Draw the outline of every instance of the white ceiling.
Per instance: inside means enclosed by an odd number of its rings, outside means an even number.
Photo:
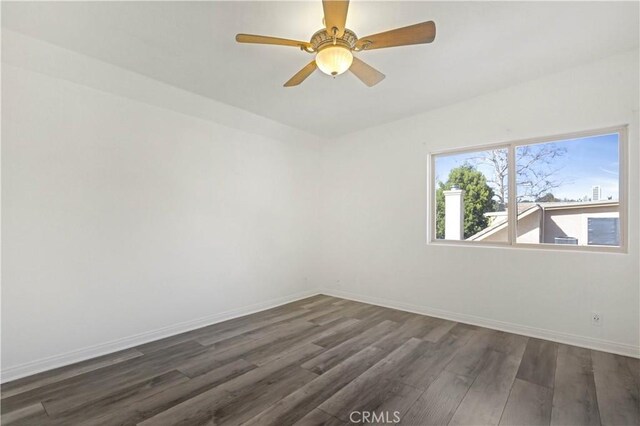
[[[283,89],[282,84],[310,60],[310,55],[290,47],[235,44],[234,37],[237,32],[253,33],[305,40],[321,27],[322,9],[320,0],[304,2],[2,2],[2,26],[122,67],[173,85],[319,135],[334,136],[438,107],[637,47],[639,36],[639,4],[635,2],[380,2],[351,1],[347,26],[361,36],[432,19],[437,23],[437,39],[431,44],[363,52],[358,56],[387,75],[387,79],[370,89],[349,73],[334,79],[317,71],[299,87]]]

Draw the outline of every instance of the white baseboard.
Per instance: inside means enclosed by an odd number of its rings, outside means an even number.
[[[405,303],[376,297],[359,295],[344,291],[324,288],[319,292],[322,294],[375,305],[414,313],[483,327],[566,344],[611,353],[637,358],[640,358],[640,348],[636,346],[576,335],[506,322],[470,315],[452,312],[439,309]]]
[[[135,335],[83,348],[69,352],[33,361],[7,368],[2,370],[0,384],[38,373],[122,350],[210,325],[279,306],[318,294],[317,290],[309,290],[292,295],[266,301],[208,316],[175,324]]]

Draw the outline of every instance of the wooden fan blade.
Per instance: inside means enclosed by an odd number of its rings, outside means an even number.
[[[370,87],[376,85],[385,78],[385,75],[369,65],[354,56],[352,64],[349,70],[365,84]]]
[[[356,48],[362,48],[368,50],[391,47],[416,44],[429,43],[435,39],[436,31],[436,27],[434,21],[429,21],[376,34],[360,38],[356,44]]]
[[[311,47],[310,43],[302,41],[287,39],[266,36],[246,34],[236,34],[236,41],[240,43],[248,43],[265,44],[278,45],[298,47],[309,48]]]
[[[303,68],[284,84],[284,87],[289,87],[296,86],[300,84],[309,76],[316,70],[317,66],[315,60],[313,60]]]
[[[337,29],[336,37],[342,37],[345,28],[349,2],[348,0],[323,0],[324,19],[326,28],[329,35],[333,36],[333,28]]]

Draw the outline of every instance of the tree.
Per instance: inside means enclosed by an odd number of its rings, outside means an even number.
[[[492,188],[488,185],[486,177],[472,165],[465,164],[451,170],[446,183],[438,182],[438,188],[436,192],[436,237],[441,239],[444,238],[445,223],[445,200],[444,191],[449,190],[455,186],[465,191],[464,196],[464,207],[465,211],[464,224],[464,238],[467,238],[487,227],[489,222],[484,213],[496,210],[496,204],[493,199],[495,194]]]
[[[557,202],[562,201],[558,199],[551,193],[547,193],[541,197],[538,198],[534,201],[539,202]]]
[[[559,187],[565,182],[554,178],[560,169],[557,165],[557,159],[565,155],[567,150],[552,143],[528,145],[517,146],[515,150],[516,164],[516,180],[518,188],[517,202],[525,200],[536,200],[553,189]],[[472,161],[476,164],[484,164],[491,167],[493,176],[488,181],[495,189],[497,199],[500,204],[506,206],[508,195],[508,150],[503,148],[482,152],[477,156],[473,157]]]

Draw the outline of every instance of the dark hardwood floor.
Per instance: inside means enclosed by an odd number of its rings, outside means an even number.
[[[362,413],[373,412],[390,423],[399,417],[405,425],[550,425],[639,425],[640,364],[639,360],[321,295],[265,311],[1,385],[2,425],[197,425],[206,424],[291,425],[338,425],[354,422],[362,420]]]

